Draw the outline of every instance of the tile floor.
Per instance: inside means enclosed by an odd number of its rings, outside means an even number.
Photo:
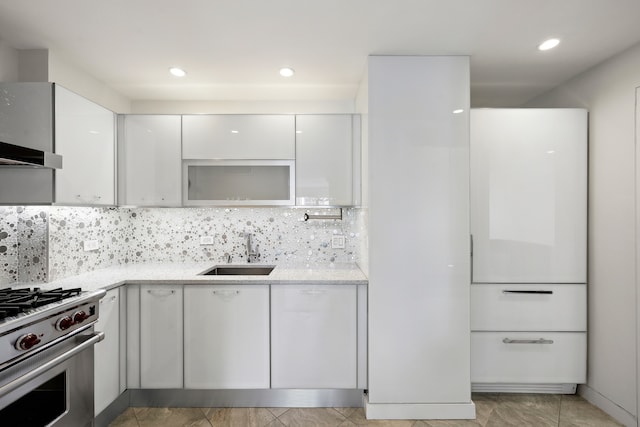
[[[474,394],[473,399],[476,405],[477,418],[473,420],[420,421],[410,420],[365,420],[363,408],[129,408],[116,419],[109,427],[214,427],[222,426],[245,427],[280,427],[284,426],[309,427],[345,427],[364,426],[397,427],[497,427],[505,426],[558,427],[605,427],[621,425],[599,409],[578,396],[568,395],[501,394]]]

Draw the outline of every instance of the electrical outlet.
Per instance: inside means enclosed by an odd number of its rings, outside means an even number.
[[[84,248],[84,251],[91,251],[99,249],[100,245],[98,240],[85,240],[83,244]]]
[[[346,240],[345,236],[341,235],[336,235],[338,236],[332,236],[331,241],[331,247],[334,249],[344,249],[346,245]]]
[[[213,240],[213,236],[201,236],[200,239],[200,245],[213,245],[214,241]]]

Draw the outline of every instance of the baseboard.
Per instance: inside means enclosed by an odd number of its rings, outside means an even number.
[[[363,390],[357,389],[262,389],[240,390],[146,389],[130,389],[130,406],[135,407],[254,407],[361,407]]]
[[[575,394],[576,390],[576,384],[567,384],[563,383],[555,384],[542,384],[520,383],[472,383],[471,388],[472,392],[489,393],[529,393],[552,394]]]
[[[94,427],[106,427],[116,418],[130,406],[130,397],[129,390],[125,390],[120,396],[99,414],[95,417],[94,422]]]
[[[638,421],[636,417],[620,406],[586,385],[580,385],[578,388],[578,394],[592,404],[596,406],[627,427],[638,427]]]
[[[363,396],[366,418],[371,420],[386,419],[426,420],[446,419],[450,420],[457,419],[476,419],[475,406],[474,402],[464,403],[441,404],[437,403],[431,404],[373,404],[368,402],[368,395]]]

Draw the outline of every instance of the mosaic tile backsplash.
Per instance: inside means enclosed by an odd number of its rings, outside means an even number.
[[[18,253],[18,216],[17,207],[0,207],[0,286],[17,281],[18,279],[18,261],[19,257]]]
[[[125,263],[210,261],[214,263],[223,262],[230,256],[233,263],[246,263],[246,234],[250,232],[260,254],[259,262],[293,265],[313,265],[361,261],[360,253],[366,246],[366,227],[364,213],[361,209],[343,209],[343,220],[312,220],[304,222],[304,212],[332,214],[337,213],[332,211],[294,208],[92,208],[70,207],[0,207],[0,286],[18,281],[25,282],[49,281],[101,268]],[[347,244],[344,249],[331,248],[331,237],[335,235],[345,235]],[[84,251],[84,242],[96,240],[100,249]],[[200,237],[212,237],[213,244],[200,245]]]

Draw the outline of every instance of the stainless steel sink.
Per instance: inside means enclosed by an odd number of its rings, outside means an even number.
[[[199,274],[202,275],[269,275],[273,270],[276,266],[258,265],[217,265]]]

